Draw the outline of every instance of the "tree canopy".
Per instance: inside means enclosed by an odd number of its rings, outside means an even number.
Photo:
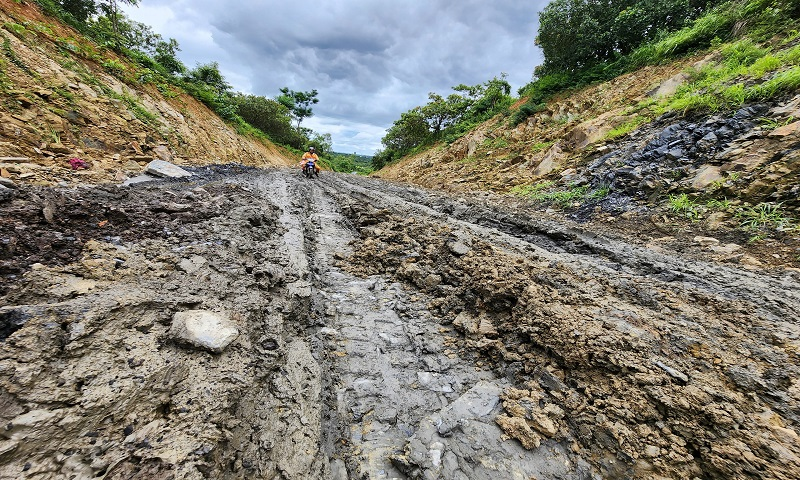
[[[290,90],[287,86],[280,89],[281,94],[275,99],[280,103],[286,107],[297,123],[298,130],[303,119],[312,116],[313,112],[311,106],[320,102],[317,97],[318,93],[316,89],[307,92]]]
[[[537,74],[541,75],[560,72],[576,72],[629,53],[645,42],[654,39],[661,31],[672,31],[682,27],[699,16],[710,6],[721,3],[723,0],[552,0],[539,14],[540,25],[536,42],[542,49],[545,59]]]
[[[432,91],[428,96],[429,102],[424,105],[415,107],[401,115],[388,130],[381,142],[385,148],[373,157],[373,166],[377,169],[421,145],[428,144],[441,139],[452,141],[465,133],[471,126],[487,119],[508,107],[511,102],[510,85],[506,80],[506,74],[502,73],[500,77],[496,77],[486,82],[472,86],[461,84],[453,87],[454,92],[445,97]]]

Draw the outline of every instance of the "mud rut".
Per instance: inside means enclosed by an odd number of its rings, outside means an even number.
[[[513,478],[565,475],[576,469],[573,460],[580,462],[582,471],[588,471],[587,465],[568,456],[564,448],[555,443],[535,453],[528,452],[515,442],[508,442],[494,420],[500,409],[499,395],[509,383],[469,359],[462,359],[445,344],[446,333],[454,335],[453,329],[443,328],[427,310],[424,299],[383,276],[354,277],[331,264],[350,254],[357,236],[349,220],[340,213],[338,202],[361,201],[344,178],[324,177],[315,181],[288,182],[266,179],[256,184],[262,194],[284,208],[280,220],[288,232],[284,235],[286,245],[294,245],[308,256],[296,256],[291,267],[297,271],[308,271],[311,286],[309,330],[311,346],[324,371],[321,377],[321,446],[331,460],[329,478],[339,479],[356,478],[384,479],[444,475],[448,478],[492,478],[500,474]],[[432,464],[427,468],[408,467],[407,461],[398,459],[411,441]]]
[[[701,262],[616,241],[572,225],[536,220],[508,204],[449,196],[354,176],[325,174],[311,181],[291,172],[270,172],[132,189],[141,198],[175,198],[181,207],[156,205],[175,219],[155,238],[89,242],[86,255],[75,266],[34,268],[0,308],[0,315],[14,330],[0,347],[2,421],[7,425],[0,443],[0,478],[451,478],[455,479],[724,478],[795,478],[800,470],[798,354],[800,347],[800,284],[792,272],[763,272]],[[167,333],[172,312],[197,307],[233,311],[243,334],[226,352],[215,356],[173,343]],[[208,212],[209,218],[189,221],[183,204]]]

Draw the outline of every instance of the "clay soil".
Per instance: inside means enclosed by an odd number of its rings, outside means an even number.
[[[768,249],[719,232],[718,238],[743,245],[738,257],[707,250],[688,223],[665,224],[649,218],[570,219],[541,212],[523,200],[486,194],[445,194],[373,179],[327,173],[311,181],[293,171],[221,166],[198,170],[188,179],[122,186],[44,187],[22,185],[0,203],[0,462],[0,478],[276,478],[309,479],[400,478],[528,478],[551,479],[624,478],[734,478],[795,479],[800,468],[798,357],[800,276]],[[169,332],[174,313],[197,308],[226,313],[241,331],[237,339],[220,354],[179,343]]]

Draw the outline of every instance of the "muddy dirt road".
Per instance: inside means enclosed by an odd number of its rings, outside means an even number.
[[[328,174],[307,181],[294,171],[200,169],[192,179],[130,186],[68,189],[22,188],[0,204],[0,421],[0,478],[126,478],[445,479],[744,478],[795,479],[800,471],[800,372],[800,283],[795,271],[747,269],[620,241],[585,227],[533,218],[510,203],[478,195],[458,198],[355,176]],[[210,349],[180,335],[176,313],[216,313],[221,323],[207,337],[235,331],[231,342]]]

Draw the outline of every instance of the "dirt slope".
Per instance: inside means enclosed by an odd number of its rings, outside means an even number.
[[[658,230],[649,239],[687,249],[700,242],[710,254],[726,254],[730,261],[794,268],[800,267],[800,96],[795,91],[771,100],[713,114],[652,113],[654,106],[692,78],[687,72],[720,61],[716,53],[666,66],[650,67],[549,101],[546,109],[512,129],[505,117],[497,116],[450,145],[439,145],[381,170],[375,175],[451,192],[492,191],[527,198],[527,208],[617,231],[638,242],[644,231]]]
[[[141,76],[142,70],[82,37],[79,33],[40,13],[33,2],[0,1],[0,42],[2,46],[2,72],[0,82],[4,97],[0,103],[0,174],[15,181],[53,183],[61,181],[95,183],[110,181],[118,182],[141,172],[142,166],[153,159],[162,159],[184,165],[199,165],[234,162],[259,166],[291,164],[286,155],[272,144],[243,137],[195,99],[168,86],[149,83]],[[68,159],[77,157],[86,161],[91,168],[76,172],[70,169]]]

